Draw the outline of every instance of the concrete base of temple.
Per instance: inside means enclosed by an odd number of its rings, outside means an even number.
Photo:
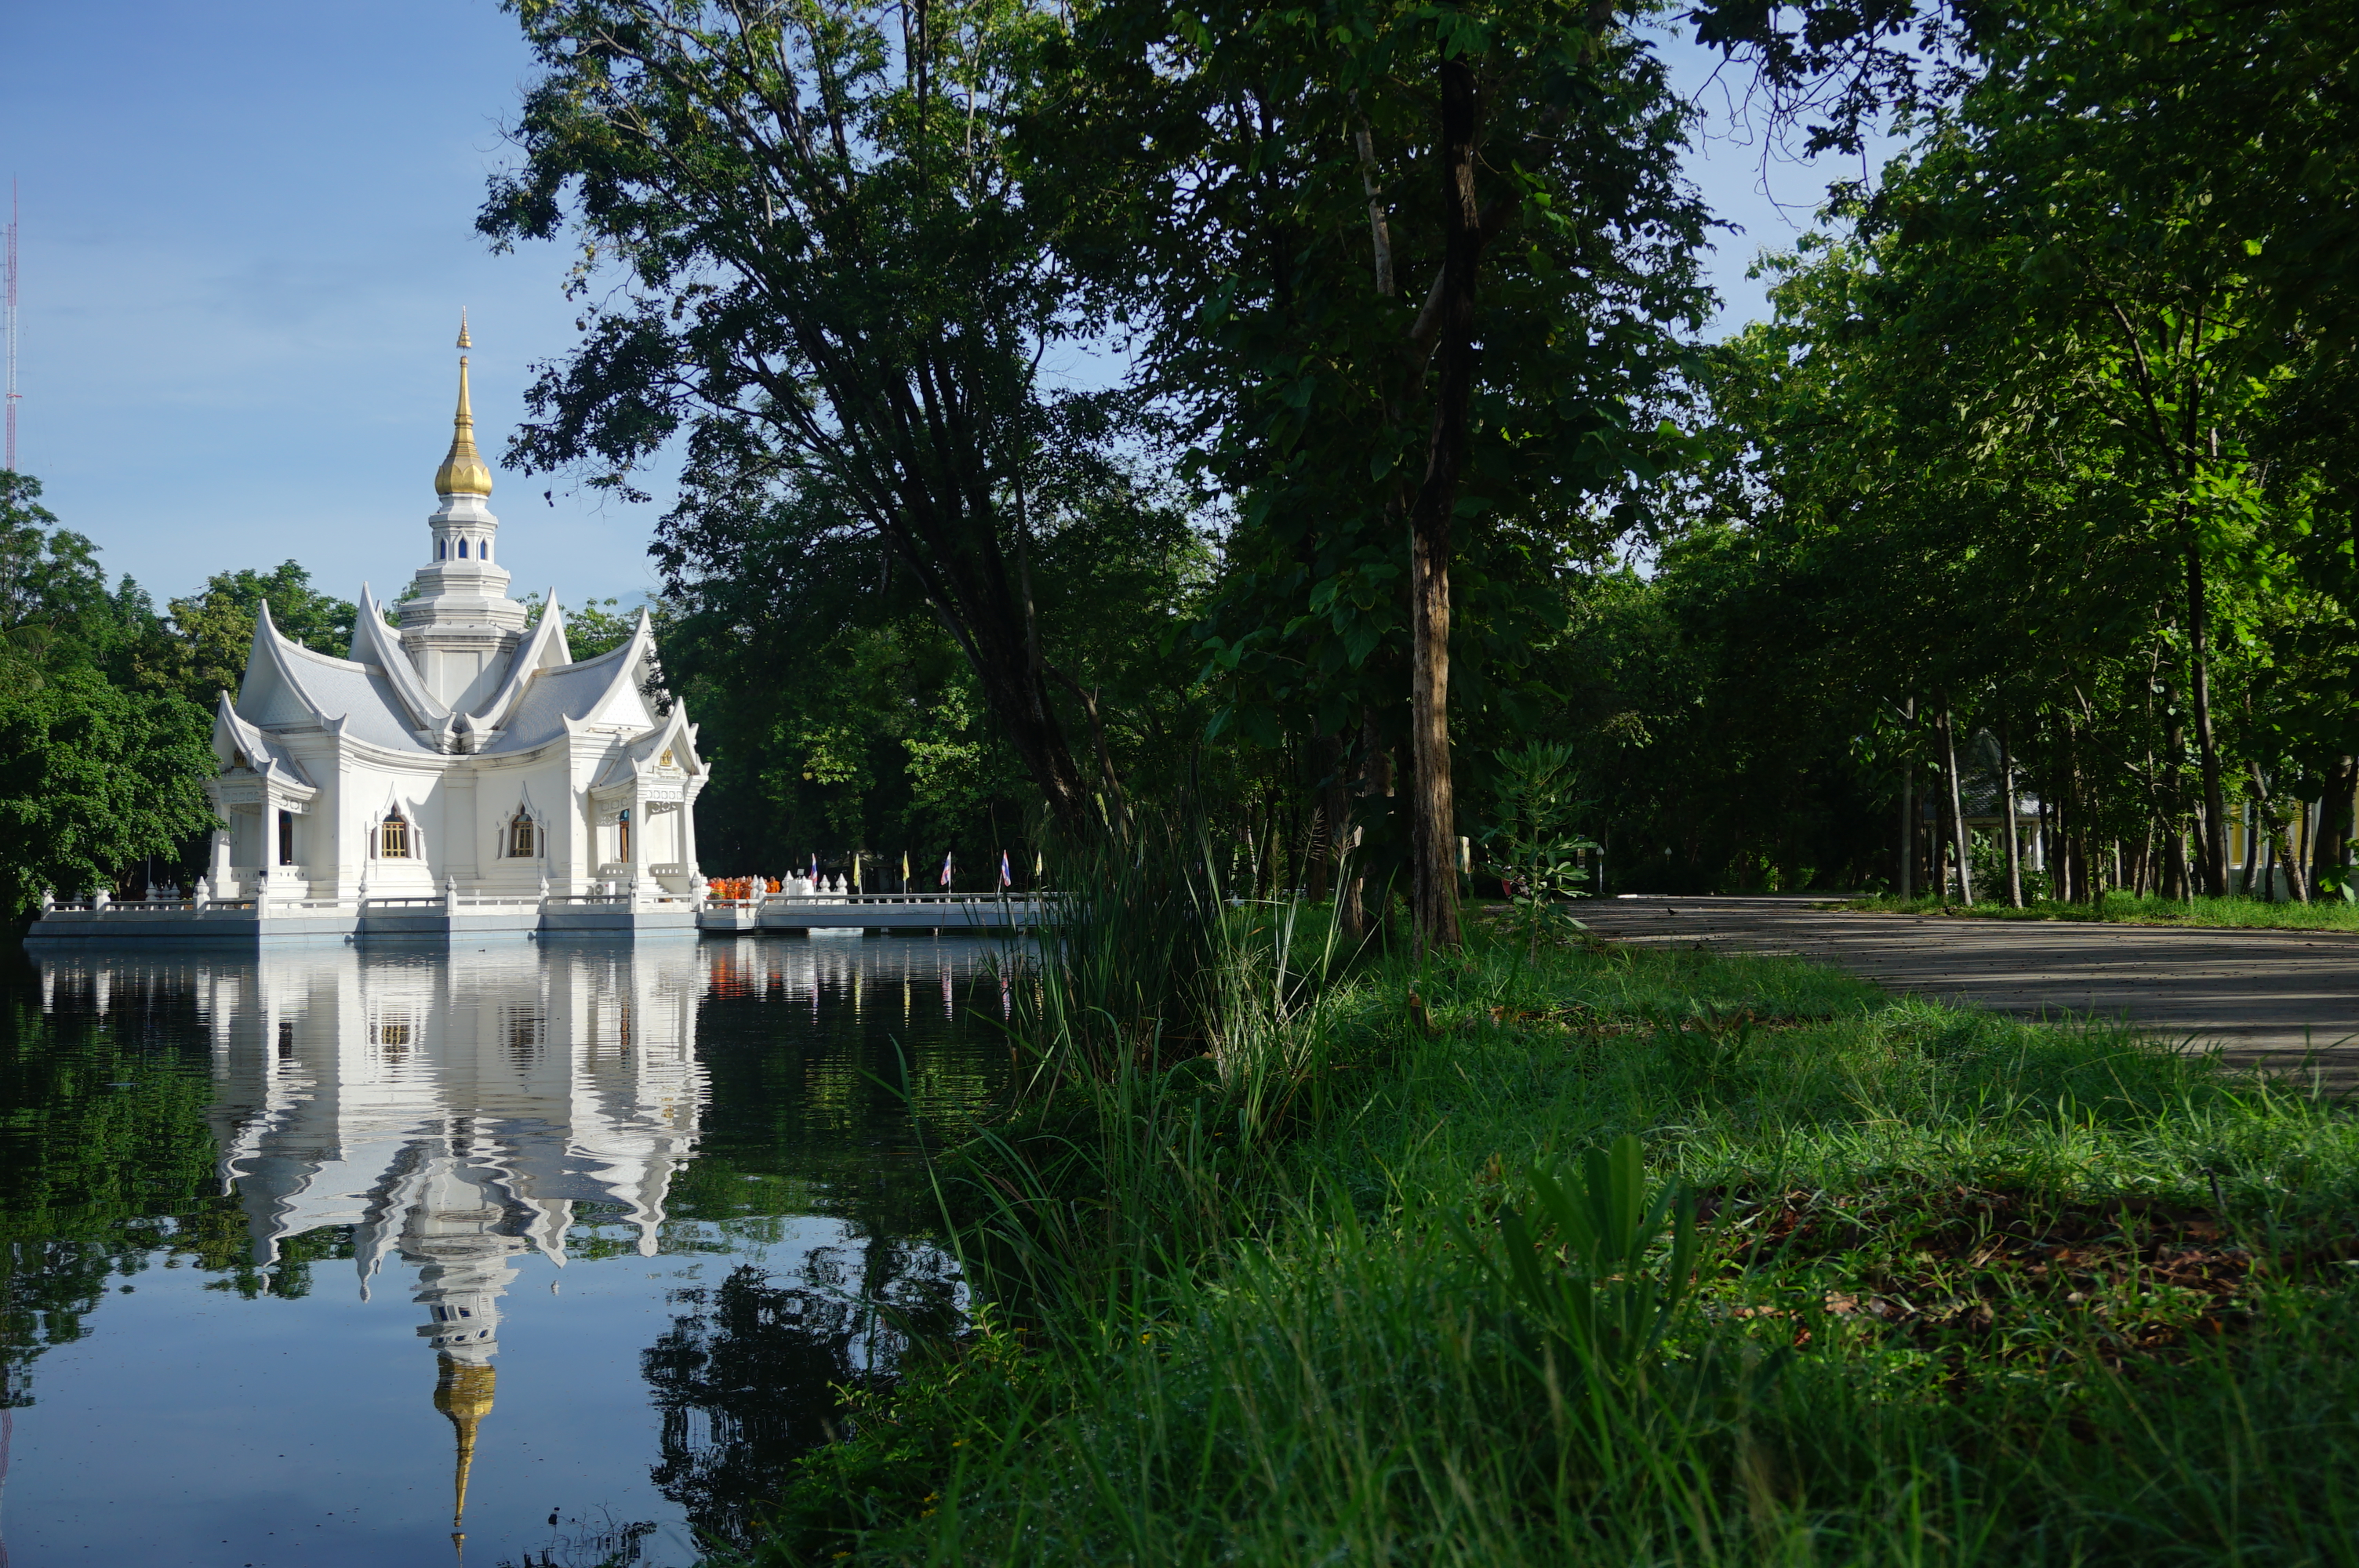
[[[684,898],[632,898],[611,895],[556,895],[546,899],[407,898],[372,899],[361,904],[316,902],[260,906],[250,901],[197,905],[187,903],[130,903],[83,902],[52,906],[37,920],[25,939],[33,943],[149,940],[221,945],[402,937],[447,940],[493,935],[573,935],[631,938],[669,934],[842,931],[978,934],[1034,929],[1053,913],[1049,901],[1038,897],[1002,898],[985,894],[773,896],[756,901],[693,903]]]

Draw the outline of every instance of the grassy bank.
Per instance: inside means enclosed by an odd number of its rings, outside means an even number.
[[[2038,1027],[1889,1000],[1852,979],[1791,960],[1568,947],[1491,949],[1442,973],[1382,965],[1260,1014],[1252,1062],[1229,1042],[1033,1104],[945,1167],[945,1187],[995,1299],[973,1334],[858,1399],[851,1437],[814,1455],[778,1512],[764,1561],[892,1563],[2336,1563],[2359,1556],[2359,1500],[2335,1479],[2357,1460],[2359,1136],[2346,1109],[2097,1030]],[[1582,1158],[1628,1135],[1653,1183],[1693,1195],[1694,1230],[1647,1206]],[[1625,1254],[1582,1233],[1582,1213],[1636,1221]],[[1570,1206],[1551,1229],[1541,1182]]]
[[[1926,898],[1905,900],[1886,896],[1850,900],[1845,906],[1867,912],[2009,920],[2095,921],[2162,925],[2359,931],[2359,906],[2336,897],[2306,904],[2236,897],[2179,900],[2111,891],[2100,907],[2087,903],[2039,900],[2016,910],[2001,901],[1980,900],[1970,907],[1950,900]]]

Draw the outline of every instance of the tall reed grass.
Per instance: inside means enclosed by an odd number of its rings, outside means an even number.
[[[1266,901],[1227,894],[1204,823],[1184,816],[1135,818],[1121,829],[1052,840],[1050,878],[1068,901],[1064,924],[1017,968],[1009,1037],[1019,1056],[1016,1098],[1004,1121],[983,1131],[945,1173],[947,1203],[961,1216],[972,1269],[995,1294],[1035,1305],[1106,1301],[1133,1292],[1138,1282],[1223,1248],[1239,1234],[1242,1196],[1266,1185],[1268,1160],[1300,1117],[1321,1112],[1355,955],[1344,947],[1327,915],[1295,900]]]

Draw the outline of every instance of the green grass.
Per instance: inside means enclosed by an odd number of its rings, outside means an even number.
[[[2238,897],[2179,900],[2110,891],[2100,911],[2086,903],[2038,900],[2019,910],[2006,905],[2003,894],[1996,902],[1979,896],[1971,907],[1951,900],[1921,898],[1904,901],[1888,896],[1848,900],[1846,907],[1868,912],[1992,919],[2084,921],[2181,926],[2359,931],[2359,906],[2337,896],[2304,904]]]
[[[1092,1099],[1029,1107],[945,1170],[988,1300],[972,1334],[857,1396],[852,1436],[814,1454],[777,1515],[763,1561],[904,1563],[2324,1563],[2359,1561],[2359,1130],[2347,1108],[2101,1028],[2038,1026],[1889,999],[1859,981],[1793,960],[1590,946],[1549,949],[1536,965],[1496,948],[1442,973],[1378,965],[1258,1025],[1300,1037],[1260,1058],[1293,1087],[1275,1117],[1267,1087],[1218,1056],[1147,1069]],[[1701,1238],[1694,1287],[1659,1353],[1616,1371],[1501,1274],[1501,1214],[1533,1211],[1533,1177],[1628,1133],[1656,1178],[1695,1195]],[[1593,1281],[1551,1243],[1538,1263],[1574,1297],[1627,1290],[1632,1271]]]

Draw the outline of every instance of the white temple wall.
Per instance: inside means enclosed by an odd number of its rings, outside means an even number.
[[[642,858],[648,869],[658,865],[670,865],[681,863],[685,859],[679,828],[682,813],[678,810],[656,810],[649,808],[645,827],[645,852]]]
[[[249,875],[260,866],[258,827],[260,814],[256,807],[234,804],[226,813],[231,840],[231,866],[243,875]]]
[[[568,892],[563,850],[570,784],[565,752],[561,748],[527,760],[487,759],[476,764],[473,779],[477,883],[488,892],[508,894],[536,894],[545,875],[553,892]],[[537,853],[524,858],[511,854],[510,828],[519,807],[528,809],[538,824]]]
[[[571,891],[582,891],[597,876],[603,845],[601,835],[612,833],[611,825],[602,829],[594,819],[597,814],[587,795],[592,781],[596,778],[607,749],[602,737],[578,736],[570,743],[569,756],[568,808],[565,838],[565,862]]]
[[[295,819],[296,862],[305,875],[307,894],[315,898],[338,896],[340,839],[334,810],[341,774],[333,752],[290,744],[290,749],[309,777],[318,782],[317,792]]]

